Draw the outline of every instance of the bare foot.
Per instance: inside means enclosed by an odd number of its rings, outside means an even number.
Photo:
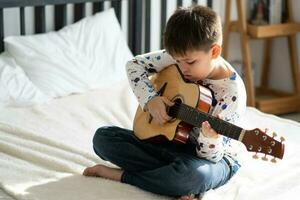
[[[195,197],[195,195],[191,194],[193,195],[186,195],[182,196],[177,200],[193,200]]]
[[[190,195],[186,195],[182,196],[177,200],[196,200],[194,199],[201,200],[203,198],[204,194],[198,194],[196,195],[192,194]]]
[[[121,177],[123,173],[123,170],[118,169],[105,166],[106,165],[104,165],[99,164],[92,167],[88,167],[83,171],[83,175],[86,176],[93,176],[106,178],[112,180],[119,181],[119,182],[121,181]]]

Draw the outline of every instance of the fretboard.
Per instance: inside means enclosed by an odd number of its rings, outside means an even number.
[[[206,113],[192,107],[185,104],[176,102],[175,105],[171,106],[169,109],[168,114],[172,117],[174,117],[183,121],[189,124],[197,127],[201,127],[203,121],[208,121],[211,126],[216,132],[220,134],[239,141],[239,137],[243,129],[235,125],[218,118]]]

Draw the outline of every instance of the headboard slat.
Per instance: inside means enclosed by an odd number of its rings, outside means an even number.
[[[211,0],[207,0],[207,6],[211,8],[213,8],[213,1]]]
[[[96,2],[98,3],[93,3],[93,14],[97,13],[97,12],[105,10],[104,9],[104,2]]]
[[[121,25],[121,20],[122,22],[121,17],[122,16],[121,13],[122,8],[121,5],[121,1],[113,1],[112,0],[111,5],[114,9],[118,20]]]
[[[59,4],[78,3],[91,2],[95,2],[114,1],[119,1],[117,0],[1,0],[0,3],[0,8],[18,7],[33,6],[57,5]]]
[[[4,51],[4,40],[3,42],[4,36],[4,21],[3,14],[3,10],[4,9],[0,8],[0,37],[1,41],[0,44],[0,48],[1,52]]]
[[[25,35],[25,7],[20,7],[20,33],[21,35]]]
[[[15,7],[20,9],[20,31],[21,35],[26,35],[27,21],[25,14],[26,7],[34,7],[35,25],[34,23],[35,33],[42,33],[46,31],[46,18],[45,14],[46,10],[44,6],[53,5],[55,9],[54,20],[55,30],[58,30],[67,25],[67,4],[74,4],[74,17],[73,21],[75,22],[86,16],[86,2],[92,3],[92,10],[93,14],[106,9],[104,2],[110,2],[111,7],[115,9],[117,17],[121,24],[124,13],[122,13],[123,0],[0,0],[0,35],[1,39],[0,44],[0,51],[4,51],[4,44],[3,39],[5,35],[6,31],[4,31],[4,13],[6,16],[5,8],[11,8]],[[126,4],[128,1],[128,11],[126,12],[126,16],[128,23],[127,29],[128,41],[129,46],[134,55],[151,51],[152,40],[153,36],[151,34],[151,0],[126,0]],[[159,2],[161,5],[161,14],[160,18],[161,20],[160,27],[160,32],[157,36],[161,38],[158,41],[159,48],[163,48],[163,35],[167,19],[167,2],[175,0],[162,0]],[[177,0],[173,3],[177,3],[177,7],[183,6],[184,0]],[[206,5],[212,8],[213,0],[206,0]],[[196,3],[200,0],[190,0],[194,3]],[[6,19],[12,21],[14,19]]]
[[[67,5],[65,4],[63,5],[56,5],[55,8],[55,30],[58,30],[65,26],[67,23]]]
[[[129,0],[128,12],[129,18],[128,23],[129,21],[128,30],[128,36],[129,36],[128,40],[129,46],[132,51],[134,55],[143,53],[142,52],[142,15],[143,5],[143,1],[138,0],[138,1],[133,0]]]
[[[128,43],[129,47],[133,52],[134,44],[133,37],[134,31],[132,30],[133,28],[133,15],[132,17],[133,9],[133,2],[132,0],[128,0],[128,12],[127,10],[128,14]]]
[[[146,0],[145,11],[145,21],[146,19],[145,28],[145,52],[149,52],[150,50],[151,39],[150,35],[151,31],[151,0]]]
[[[181,7],[183,4],[183,0],[177,0],[177,7]]]
[[[76,22],[85,17],[85,3],[76,3],[78,4],[74,4],[74,22]]]
[[[166,20],[167,16],[166,17],[167,11],[167,1],[165,0],[161,0],[161,27],[160,25],[161,32],[160,37],[161,35],[160,46],[162,50],[163,46],[163,39],[164,29],[166,24]]]
[[[36,6],[35,9],[35,32],[38,33],[44,33],[46,29],[45,11],[45,6]]]

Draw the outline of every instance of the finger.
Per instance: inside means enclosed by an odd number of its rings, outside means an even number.
[[[155,123],[155,124],[159,124],[160,122],[160,116],[158,111],[154,111],[156,112],[152,112],[151,117],[152,115],[152,118]]]
[[[203,129],[203,134],[208,137],[212,137],[215,138],[219,137],[219,135],[210,125],[207,121],[205,122],[203,122],[203,127],[202,125]]]
[[[157,115],[157,121],[159,125],[163,125],[164,124],[166,120],[164,119],[163,118],[160,113]]]
[[[217,133],[214,129],[210,128],[209,130],[210,134],[217,135]]]
[[[214,130],[212,129],[207,121],[206,121],[202,123],[202,131],[204,135],[204,136],[209,137],[213,136],[214,134]]]
[[[224,118],[219,114],[218,113],[217,118],[222,119]]]
[[[157,115],[159,115],[161,119],[164,119],[162,120],[167,121],[171,119],[170,115],[169,117],[167,113],[165,104],[162,104],[162,105],[158,111],[157,110]]]
[[[209,130],[211,128],[209,122],[208,121],[204,121],[202,124],[202,128],[206,130]]]
[[[210,132],[210,136],[213,138],[218,138],[219,136],[219,134],[215,131],[212,129]]]
[[[154,117],[153,116],[153,121],[154,121],[156,125],[161,125],[162,124],[161,120],[162,121],[160,116],[159,113],[156,113]]]
[[[202,132],[205,134],[203,135],[207,135],[208,131],[208,128],[206,122],[203,122],[202,125]]]
[[[168,115],[166,113],[165,115],[163,114],[160,115],[161,122],[162,124],[166,123],[169,119]]]
[[[174,104],[174,102],[170,101],[168,98],[164,97],[163,100],[165,104],[169,106],[173,106]]]
[[[208,132],[214,134],[218,134],[216,132],[211,126],[208,121],[206,121],[204,127],[205,125],[205,128]]]
[[[157,124],[155,125],[160,126],[160,122],[156,119],[153,120],[154,124]]]
[[[166,113],[168,112],[163,112],[161,115],[164,120],[168,121],[172,119],[172,117],[171,117]]]

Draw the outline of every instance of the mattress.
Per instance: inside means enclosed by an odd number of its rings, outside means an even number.
[[[171,199],[167,197],[153,194],[130,185],[119,183],[102,178],[86,177],[81,175],[85,167],[100,163],[110,166],[114,165],[102,160],[93,153],[92,140],[95,130],[99,127],[105,125],[115,125],[127,128],[132,128],[132,122],[138,104],[126,80],[122,80],[112,86],[108,86],[82,94],[76,94],[61,98],[54,99],[46,104],[27,107],[10,107],[2,108],[0,114],[0,187],[17,199],[65,199],[86,199],[90,200],[97,199]],[[208,191],[203,200],[237,200],[294,199],[300,195],[300,160],[298,156],[300,152],[298,145],[300,141],[300,124],[296,122],[260,112],[254,108],[248,107],[246,112],[238,124],[245,129],[262,128],[268,128],[271,134],[274,130],[278,135],[285,137],[285,154],[283,159],[275,163],[252,159],[253,153],[249,153],[241,143],[237,144],[242,167],[234,177],[225,185],[217,189]]]

